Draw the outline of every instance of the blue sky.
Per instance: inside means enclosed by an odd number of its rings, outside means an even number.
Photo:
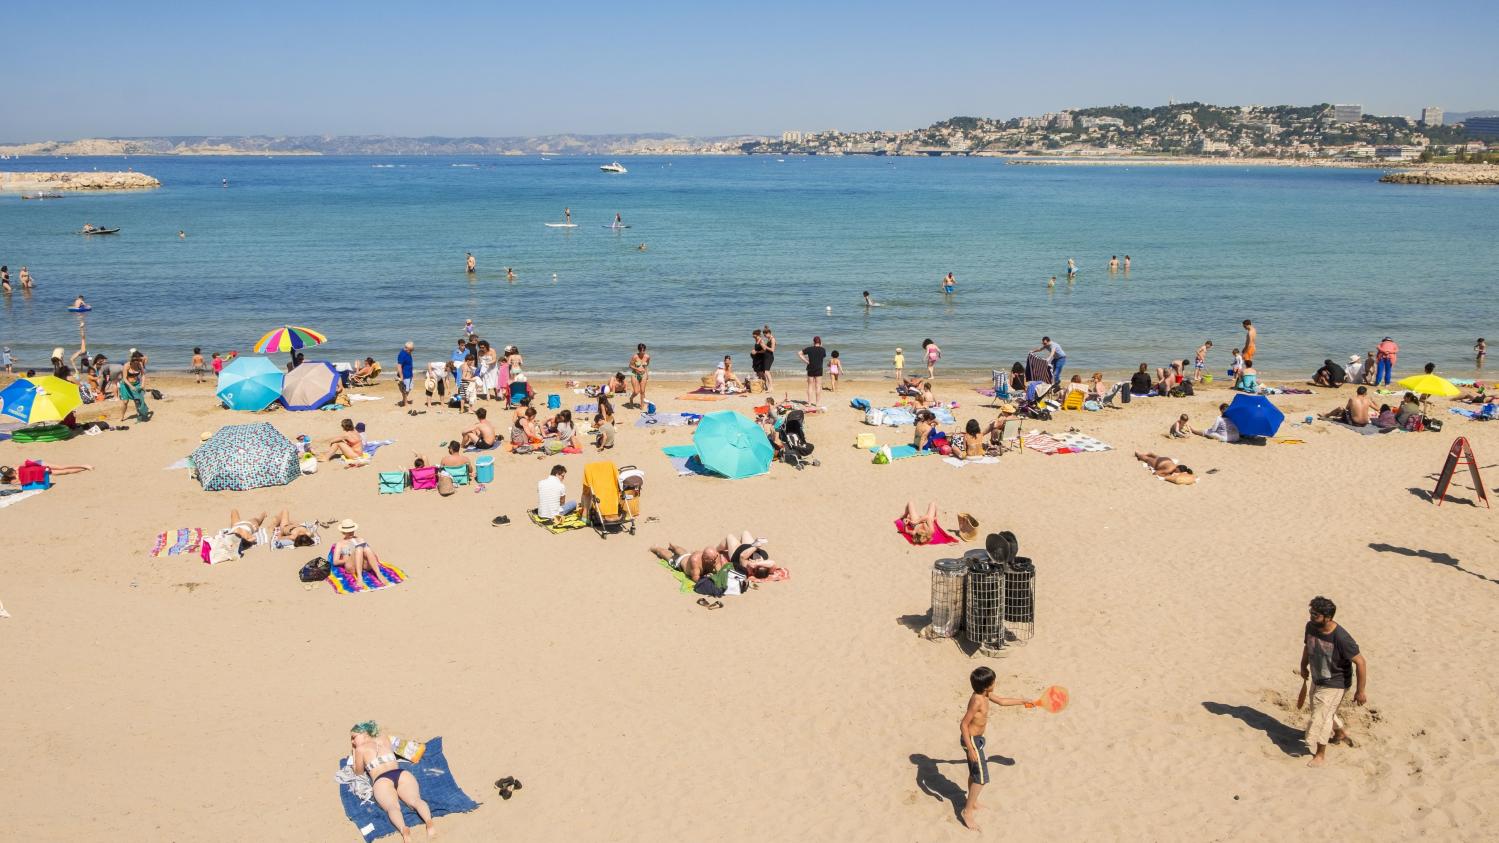
[[[1499,3],[1477,3],[1456,10],[1423,12],[1407,3],[1109,3],[1080,0],[1063,4],[793,3],[767,0],[728,3],[466,2],[132,2],[83,11],[76,4],[4,0],[0,25],[8,33],[0,73],[0,141],[168,134],[307,134],[518,135],[660,131],[683,134],[777,133],[784,129],[911,129],[954,115],[1007,117],[1072,107],[1120,103],[1157,105],[1171,98],[1227,104],[1357,102],[1373,113],[1415,114],[1428,103],[1454,110],[1497,108]]]

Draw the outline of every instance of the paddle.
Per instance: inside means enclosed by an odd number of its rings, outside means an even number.
[[[1058,713],[1066,707],[1069,701],[1069,695],[1067,690],[1060,686],[1054,685],[1047,688],[1037,700],[1025,704],[1025,708],[1041,708],[1051,713]]]

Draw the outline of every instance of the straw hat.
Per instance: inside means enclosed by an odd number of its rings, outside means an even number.
[[[351,519],[343,519],[339,525],[340,531],[345,534],[352,534],[358,530],[358,524]]]
[[[964,512],[958,514],[959,534],[963,541],[970,542],[976,538],[978,525],[977,520],[970,514]]]

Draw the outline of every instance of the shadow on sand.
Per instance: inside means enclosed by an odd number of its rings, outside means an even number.
[[[1463,567],[1458,559],[1449,554],[1425,550],[1420,550],[1382,543],[1369,543],[1369,548],[1377,552],[1388,553],[1394,553],[1405,556],[1424,559],[1432,563],[1449,567],[1484,581],[1499,585],[1499,581]]]
[[[1305,754],[1305,745],[1302,731],[1288,725],[1276,718],[1252,707],[1206,701],[1201,704],[1211,714],[1233,717],[1248,726],[1264,733],[1276,747],[1290,757],[1299,757]]]
[[[955,765],[959,768],[961,781],[967,782],[967,759],[939,760],[919,753],[908,756],[911,762],[916,768],[916,785],[922,793],[936,800],[948,802],[953,809],[955,819],[962,823],[961,811],[965,807],[967,797],[966,784],[960,784],[950,779],[940,771],[939,765]],[[1015,766],[1014,758],[990,754],[989,761],[990,765]]]

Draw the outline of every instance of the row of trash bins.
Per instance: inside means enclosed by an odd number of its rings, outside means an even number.
[[[983,648],[999,649],[1007,643],[1023,643],[1033,637],[1035,616],[1035,568],[1031,559],[1019,556],[997,559],[984,549],[974,549],[958,559],[942,559],[935,562],[932,573],[930,636],[934,638],[955,638],[961,630],[967,640]]]

